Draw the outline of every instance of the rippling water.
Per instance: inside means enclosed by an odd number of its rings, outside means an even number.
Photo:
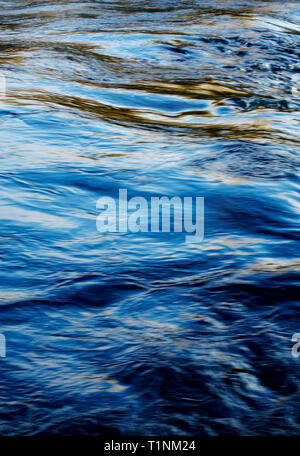
[[[209,434],[299,434],[299,361],[291,356],[292,335],[299,330],[298,278],[299,264],[299,183],[300,3],[245,1],[157,1],[7,0],[0,5],[0,70],[7,80],[7,93],[0,106],[0,139],[1,216],[0,237],[1,284],[0,297],[1,332],[7,337],[7,358],[0,358],[0,431],[2,435],[63,434]],[[103,195],[115,197],[119,188],[127,188],[131,195],[205,196],[205,241],[189,246],[181,234],[150,234],[100,235],[96,229],[96,200]]]

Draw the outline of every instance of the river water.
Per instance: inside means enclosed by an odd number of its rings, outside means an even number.
[[[6,358],[0,358],[0,435],[62,434],[226,435],[299,434],[299,361],[291,353],[293,334],[299,332],[299,214],[300,2],[265,1],[153,1],[9,0],[0,3],[0,72],[6,79],[6,95],[1,97],[0,114],[0,263],[0,332],[6,336]],[[187,244],[182,233],[156,233],[100,234],[96,228],[96,200],[103,195],[116,198],[119,188],[127,189],[130,196],[200,196],[205,198],[205,234],[203,242]]]

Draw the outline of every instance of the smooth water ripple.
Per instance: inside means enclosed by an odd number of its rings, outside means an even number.
[[[298,2],[238,1],[97,1],[10,0],[0,3],[0,71],[7,81],[6,96],[0,100],[0,279],[0,330],[7,338],[7,356],[0,359],[0,435],[64,434],[197,435],[299,434],[299,360],[291,357],[291,336],[299,331],[299,238],[300,6]],[[130,195],[205,196],[205,237],[203,243],[188,245],[181,233],[99,234],[96,228],[96,200],[103,195],[116,197],[120,188],[127,188]]]

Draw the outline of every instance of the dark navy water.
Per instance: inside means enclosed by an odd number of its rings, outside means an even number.
[[[8,0],[0,3],[0,71],[7,81],[7,92],[0,105],[0,263],[0,332],[6,336],[6,358],[0,358],[0,435],[96,435],[110,434],[135,435],[227,435],[300,434],[299,359],[291,357],[292,335],[299,331],[299,240],[300,2],[272,1],[157,1]],[[96,228],[96,200],[103,195],[116,198],[119,188],[127,188],[130,196],[200,196],[205,198],[205,236],[203,242],[187,244],[182,233],[100,234]]]

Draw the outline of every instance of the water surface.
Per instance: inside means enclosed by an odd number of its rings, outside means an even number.
[[[0,71],[7,79],[7,93],[0,106],[0,268],[0,329],[7,339],[7,357],[0,359],[0,435],[66,434],[225,435],[299,434],[299,361],[291,356],[291,336],[299,330],[299,180],[300,6],[298,2],[256,1],[157,1],[8,0],[0,3]],[[100,235],[96,229],[96,200],[102,196],[117,196],[119,188],[127,188],[130,196],[205,196],[205,241],[187,245],[182,234],[137,233]]]

